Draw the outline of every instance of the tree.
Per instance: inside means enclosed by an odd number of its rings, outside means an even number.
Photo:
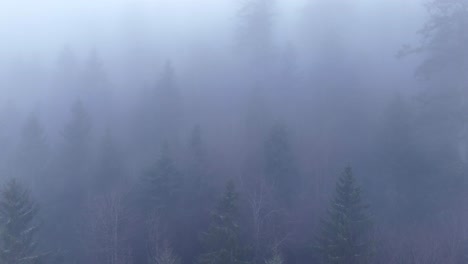
[[[242,48],[245,50],[247,56],[251,61],[248,63],[252,63],[256,66],[268,67],[268,63],[270,62],[273,51],[273,16],[275,5],[275,0],[246,0],[239,11],[240,23],[238,34],[239,34],[238,39]]]
[[[274,255],[270,258],[265,261],[265,264],[284,264],[285,262],[282,256],[278,253],[274,253]]]
[[[366,211],[367,207],[362,201],[362,190],[357,186],[350,167],[347,167],[339,179],[336,188],[336,193],[331,203],[327,218],[323,220],[323,224],[320,237],[318,239],[318,249],[321,256],[322,263],[326,264],[330,263],[339,264],[357,264],[366,263],[369,253],[370,244],[366,236],[369,229],[370,221]]]
[[[467,98],[468,94],[468,79],[466,73],[468,66],[468,53],[465,47],[468,45],[468,2],[464,0],[431,0],[427,5],[428,18],[423,28],[419,31],[421,43],[415,47],[407,45],[398,54],[402,56],[415,53],[422,55],[423,59],[417,70],[417,74],[422,78],[425,89],[420,94],[422,112],[428,124],[425,130],[431,133],[428,137],[431,144],[439,144],[434,148],[439,148],[463,162],[468,164],[468,128],[466,114],[468,110]]]
[[[64,141],[62,157],[66,168],[75,177],[84,176],[83,173],[86,165],[88,152],[91,127],[90,118],[81,101],[76,101],[71,110],[71,119],[66,125],[63,132]]]
[[[164,144],[161,155],[155,165],[144,175],[143,182],[145,186],[149,204],[149,210],[167,219],[171,217],[176,209],[180,199],[181,181],[181,173],[177,168],[175,163],[170,155],[168,146]]]
[[[269,184],[273,187],[273,191],[276,198],[284,204],[290,206],[298,192],[300,184],[299,174],[298,173],[294,163],[294,159],[288,132],[285,126],[281,125],[276,125],[271,130],[268,138],[265,144],[265,176]]]
[[[110,131],[107,131],[104,136],[102,140],[100,152],[98,158],[97,164],[96,173],[93,186],[97,188],[97,190],[101,192],[104,191],[108,193],[122,180],[124,172],[124,160],[120,151],[117,145],[112,136]]]
[[[37,244],[35,237],[39,227],[34,222],[38,209],[36,204],[30,198],[29,192],[14,179],[7,182],[0,193],[0,225],[2,231],[0,237],[0,262],[11,264],[32,264],[39,263],[41,256],[36,251]]]
[[[89,188],[90,178],[90,162],[89,164],[91,121],[81,101],[77,101],[72,107],[70,120],[65,126],[63,133],[63,143],[58,160],[56,175],[54,175],[54,183],[48,188],[56,188],[54,193],[51,189],[49,198],[54,206],[46,207],[45,210],[51,210],[44,214],[47,218],[45,229],[48,234],[47,238],[49,244],[55,244],[56,247],[65,247],[66,258],[75,259],[77,260],[83,257],[82,251],[84,245],[77,234],[82,230],[75,229],[80,223],[80,216],[83,210],[83,203],[86,197],[86,193]]]
[[[86,224],[85,229],[87,252],[89,256],[87,263],[112,264],[130,264],[132,256],[129,243],[130,231],[128,230],[131,220],[131,216],[126,205],[125,194],[117,193],[111,193],[95,197],[89,201],[86,213],[87,219],[83,222]]]
[[[232,264],[247,263],[246,256],[246,250],[242,246],[240,241],[238,211],[237,203],[238,199],[238,194],[235,189],[234,183],[230,181],[227,184],[224,195],[212,214],[212,221],[208,231],[203,234],[203,239],[202,241],[205,247],[205,253],[200,256],[198,260],[199,264]]]
[[[168,141],[172,146],[176,146],[179,143],[182,109],[180,94],[178,88],[175,71],[171,63],[167,62],[165,66],[156,88],[156,115],[158,123],[157,128],[161,136],[160,138],[161,142]]]
[[[190,174],[191,187],[195,187],[192,190],[196,191],[198,196],[202,184],[205,184],[204,179],[206,173],[206,165],[205,148],[203,140],[200,126],[197,125],[193,128],[190,139],[188,149],[190,157],[189,156],[190,161],[189,168],[191,175]]]
[[[373,191],[380,192],[384,188],[389,191],[385,201],[390,207],[385,209],[390,210],[397,220],[403,222],[418,222],[423,219],[427,219],[431,216],[441,200],[439,188],[444,183],[437,180],[438,176],[434,174],[436,165],[428,162],[424,148],[417,133],[420,128],[410,104],[407,99],[401,96],[396,96],[390,103],[386,111],[384,116],[378,148],[381,162],[377,163],[375,169],[380,171],[387,180],[375,179],[377,184],[383,184],[378,188],[373,188]],[[418,191],[414,191],[414,186],[418,186]],[[382,193],[375,196],[382,197]],[[380,210],[386,206],[380,206]],[[443,162],[440,158],[439,162]]]
[[[31,114],[24,126],[22,130],[20,141],[16,157],[15,167],[15,171],[22,180],[25,180],[33,184],[44,181],[43,177],[49,161],[48,157],[49,153],[49,149],[43,127],[37,115],[35,114]]]
[[[94,119],[104,122],[110,118],[112,107],[112,94],[110,88],[110,84],[104,64],[99,54],[98,50],[94,48],[90,52],[84,66],[83,72],[80,79],[82,84],[79,95],[84,101],[89,109],[93,114]]]
[[[156,253],[153,253],[150,257],[149,264],[178,264],[181,262],[179,258],[174,254],[172,249],[166,243],[161,247],[163,248],[158,249]]]
[[[418,138],[423,142],[425,147],[424,151],[427,161],[427,171],[425,177],[430,179],[432,189],[424,190],[443,211],[459,200],[466,186],[464,178],[468,164],[468,78],[466,73],[468,69],[468,53],[466,47],[468,43],[468,0],[431,0],[426,5],[428,14],[426,22],[419,32],[420,42],[416,47],[406,46],[401,50],[399,55],[417,54],[421,56],[422,61],[416,71],[423,88],[418,95],[420,128]],[[433,214],[438,210],[432,210]]]

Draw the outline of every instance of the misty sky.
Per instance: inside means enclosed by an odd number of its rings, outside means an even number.
[[[156,23],[149,23],[159,37],[181,38],[195,31],[199,34],[216,32],[222,30],[229,31],[233,18],[233,7],[241,0],[204,0],[200,1],[186,0],[71,0],[67,1],[55,0],[34,1],[30,0],[1,0],[0,5],[0,36],[2,40],[1,46],[7,45],[10,55],[14,46],[17,50],[41,53],[48,49],[59,49],[66,43],[81,43],[85,45],[97,45],[101,42],[105,42],[123,27],[124,22],[131,13],[141,13],[146,19]],[[367,21],[373,18],[373,24],[379,24],[378,20],[405,21],[416,14],[415,10],[421,9],[420,0],[411,1],[403,0],[354,0],[352,6],[361,13],[360,20]],[[287,1],[278,1],[279,7],[283,16],[281,19],[293,24],[298,23],[298,19],[301,15],[301,9],[308,0],[289,0]],[[31,50],[30,41],[34,41],[36,50]],[[2,55],[6,52],[3,48]],[[393,30],[390,28],[382,30]]]

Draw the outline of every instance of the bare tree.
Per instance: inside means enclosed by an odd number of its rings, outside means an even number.
[[[147,222],[148,238],[148,245],[149,264],[179,264],[180,260],[178,256],[175,255],[169,243],[165,238],[165,234],[164,229],[161,224],[159,219],[155,214],[149,218]]]
[[[88,256],[91,263],[108,264],[128,264],[132,263],[131,256],[131,251],[128,242],[129,235],[128,234],[129,215],[125,206],[123,194],[111,194],[90,198],[87,217],[88,219],[86,229],[87,240],[84,242],[87,247]]]

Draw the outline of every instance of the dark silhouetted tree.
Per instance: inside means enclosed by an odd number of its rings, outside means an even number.
[[[298,193],[300,184],[299,174],[294,163],[294,159],[288,132],[285,126],[281,125],[275,125],[271,130],[268,138],[265,143],[265,176],[268,182],[273,188],[274,194],[279,201],[286,205],[291,205],[295,197]]]
[[[145,173],[143,180],[144,188],[146,188],[147,202],[148,202],[149,210],[157,214],[162,218],[169,218],[173,215],[174,211],[178,209],[177,207],[180,201],[180,192],[182,187],[181,174],[170,154],[169,147],[164,145],[160,156],[155,165]]]
[[[370,251],[370,243],[367,235],[371,224],[367,212],[367,206],[363,203],[361,190],[356,184],[355,179],[352,174],[351,168],[347,167],[339,179],[336,188],[336,192],[335,196],[332,200],[326,219],[324,219],[321,234],[318,239],[318,248],[321,258],[322,263],[326,264],[330,263],[337,264],[356,264],[367,263]]]

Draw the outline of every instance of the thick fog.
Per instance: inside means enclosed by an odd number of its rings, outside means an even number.
[[[127,0],[1,0],[0,7],[0,185],[0,264],[64,263],[109,264],[255,264],[332,263],[339,264],[390,263],[468,263],[468,181],[468,72],[468,0]]]

